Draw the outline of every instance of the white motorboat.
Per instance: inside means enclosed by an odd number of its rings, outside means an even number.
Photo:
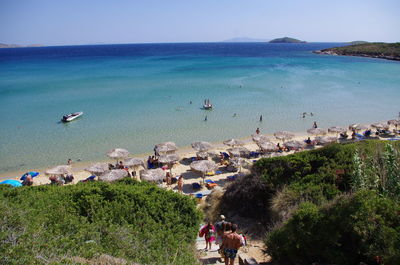
[[[74,112],[76,113],[71,113],[67,115],[64,115],[61,120],[63,122],[69,122],[76,119],[77,118],[83,115],[83,112]]]
[[[212,109],[213,105],[211,104],[209,99],[205,99],[207,100],[204,100],[203,108],[207,110],[210,109]]]

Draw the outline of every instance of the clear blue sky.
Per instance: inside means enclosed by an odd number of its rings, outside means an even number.
[[[285,36],[289,36],[308,41],[335,42],[359,40],[393,42],[400,41],[400,0],[337,0],[333,1],[313,0],[141,0],[0,0],[0,43],[60,45],[75,44],[165,42],[207,42],[220,41],[236,37],[245,37],[269,39]]]

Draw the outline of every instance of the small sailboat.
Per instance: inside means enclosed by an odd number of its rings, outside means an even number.
[[[69,122],[76,119],[77,118],[83,115],[83,112],[74,112],[76,113],[71,113],[67,115],[64,115],[61,120],[63,122]]]
[[[209,99],[205,99],[204,101],[203,108],[207,110],[210,109],[212,109],[213,105],[211,104]]]

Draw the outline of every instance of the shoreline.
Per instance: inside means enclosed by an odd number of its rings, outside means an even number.
[[[91,164],[97,162],[112,163],[116,162],[113,159],[107,158],[106,154],[104,154],[104,159],[99,159],[91,161],[77,161],[72,163],[72,169],[75,177],[77,175],[76,181],[90,176],[90,173],[84,170],[87,167]],[[0,181],[7,179],[19,179],[23,174],[29,171],[36,171],[40,173],[40,176],[35,178],[35,180],[42,180],[38,182],[43,183],[44,179],[48,180],[48,176],[43,173],[48,169],[58,165],[50,165],[46,167],[31,168],[30,170],[22,170],[2,172],[0,174]],[[182,159],[186,157],[191,157],[196,156],[196,151],[190,146],[183,146],[178,148],[177,153],[180,157]],[[246,137],[236,138],[241,140],[245,142],[244,146],[253,151],[257,150],[258,146],[253,142],[251,135]],[[223,141],[210,142],[214,147],[209,151],[226,151],[229,147],[223,144],[224,139]],[[310,135],[305,131],[303,132],[293,132],[296,136],[291,140],[297,140],[302,141],[309,137],[315,137]],[[143,159],[145,163],[149,155],[153,155],[153,152],[147,152],[149,153],[134,154],[130,154],[129,157],[134,157]],[[276,139],[273,134],[265,134],[270,138],[272,142],[276,144],[281,141]],[[348,126],[340,126],[346,129],[349,134]],[[386,121],[379,121],[382,123],[386,123]],[[375,122],[367,123],[365,124],[370,124]],[[152,147],[148,149],[152,150]]]
[[[365,54],[352,54],[338,53],[332,50],[328,50],[319,50],[313,51],[313,53],[318,54],[328,55],[339,56],[349,56],[358,57],[371,58],[387,60],[396,61],[400,61],[400,57],[387,56],[383,55],[381,56]]]
[[[3,172],[0,173],[0,181],[7,179],[14,179],[18,180],[24,174],[29,171],[36,171],[40,173],[39,177],[37,177],[33,180],[40,178],[49,178],[43,173],[48,169],[58,165],[51,165],[47,167],[32,168],[29,170],[22,170]],[[89,177],[90,173],[85,171],[83,170],[93,163],[115,163],[115,160],[108,158],[104,153],[104,159],[91,161],[77,161],[72,163],[72,169],[74,173],[79,173],[86,172]],[[196,151],[190,146],[178,146],[177,154],[182,158],[195,156]],[[220,150],[224,151],[230,147],[224,145],[222,141],[210,142],[214,147],[209,151],[215,151]],[[250,146],[252,151],[253,151],[255,144],[252,139],[251,134],[250,136],[239,138],[234,138],[241,140],[245,142],[245,147]],[[149,155],[154,155],[153,151],[148,153],[134,154],[130,154],[129,157],[133,157],[143,159],[145,163]],[[295,132],[295,137],[291,140],[303,140],[309,136],[306,132]],[[264,134],[271,138],[271,142],[276,144],[280,141],[275,138],[273,134]]]

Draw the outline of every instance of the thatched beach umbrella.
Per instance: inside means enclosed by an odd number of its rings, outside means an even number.
[[[141,180],[147,181],[149,182],[162,183],[162,182],[166,177],[166,172],[160,168],[156,168],[158,169],[152,169],[141,171],[140,176]]]
[[[165,143],[156,144],[155,147],[155,151],[159,154],[163,154],[163,153],[167,154],[171,154],[175,152],[178,149],[175,143],[173,142],[163,142]]]
[[[230,139],[223,142],[226,145],[234,147],[236,146],[240,146],[244,145],[244,142],[240,140],[236,139]]]
[[[175,154],[164,154],[166,155],[162,155],[158,158],[158,162],[165,164],[167,164],[170,170],[171,175],[172,173],[172,168],[175,163],[179,161],[180,158],[179,155]]]
[[[116,148],[111,150],[110,149],[107,153],[107,156],[118,161],[120,159],[125,158],[129,155],[129,151],[125,149],[121,148]]]
[[[306,145],[306,143],[301,141],[291,141],[287,142],[283,144],[286,148],[293,149],[301,149],[305,147]]]
[[[274,143],[270,142],[259,142],[258,145],[261,149],[262,151],[267,152],[272,152],[277,150],[277,146]]]
[[[293,133],[286,131],[279,131],[275,133],[274,132],[274,136],[278,139],[283,141],[293,139],[295,135]]]
[[[397,128],[400,124],[400,119],[394,119],[387,121],[387,124],[390,125],[394,125],[396,128],[397,130]]]
[[[209,155],[209,153],[204,151],[205,152],[196,152],[196,156],[202,159],[207,159]]]
[[[333,127],[328,128],[328,132],[332,133],[336,133],[337,134],[346,132],[347,130],[344,128],[336,126],[331,126]]]
[[[134,167],[143,166],[144,168],[144,161],[142,159],[129,157],[125,159],[124,158],[123,165],[125,166],[130,167]]]
[[[311,128],[307,130],[307,133],[313,135],[324,135],[328,132],[324,129],[320,128]]]
[[[92,174],[97,176],[102,174],[108,171],[109,171],[109,167],[107,163],[95,163],[89,166],[90,167],[85,168],[85,171],[87,171],[91,173]]]
[[[102,174],[98,177],[99,181],[110,182],[116,181],[128,176],[128,172],[126,170],[120,169],[114,169],[116,170],[111,170],[106,172]]]
[[[239,169],[239,173],[241,172],[241,168],[249,163],[244,159],[239,157],[234,157],[229,160],[230,165],[234,167],[238,167]]]
[[[383,123],[377,122],[376,123],[372,123],[371,126],[372,127],[378,129],[388,129],[389,127],[389,125]]]
[[[67,165],[59,165],[57,166],[52,168],[45,171],[45,174],[48,175],[61,175],[70,174],[72,173],[72,169],[71,166]]]
[[[245,157],[249,155],[250,154],[250,150],[244,147],[234,147],[236,148],[231,148],[227,149],[227,150],[230,155],[230,156],[239,157]]]
[[[271,140],[267,135],[259,134],[253,134],[252,136],[252,140],[257,143],[260,142],[270,142]]]
[[[323,145],[335,142],[337,141],[337,137],[327,136],[317,136],[319,137],[315,137],[315,142],[320,145]]]
[[[215,170],[217,167],[216,163],[212,161],[206,160],[197,160],[199,161],[195,161],[190,164],[190,168],[193,170],[198,171],[202,173],[203,183],[204,183],[205,174],[208,172]]]
[[[349,127],[350,130],[355,130],[357,131],[361,130],[365,130],[369,128],[368,126],[361,124],[351,124]]]
[[[207,151],[212,148],[212,146],[209,142],[201,141],[197,141],[199,142],[195,142],[191,144],[192,148],[196,150],[197,151],[202,152]]]

